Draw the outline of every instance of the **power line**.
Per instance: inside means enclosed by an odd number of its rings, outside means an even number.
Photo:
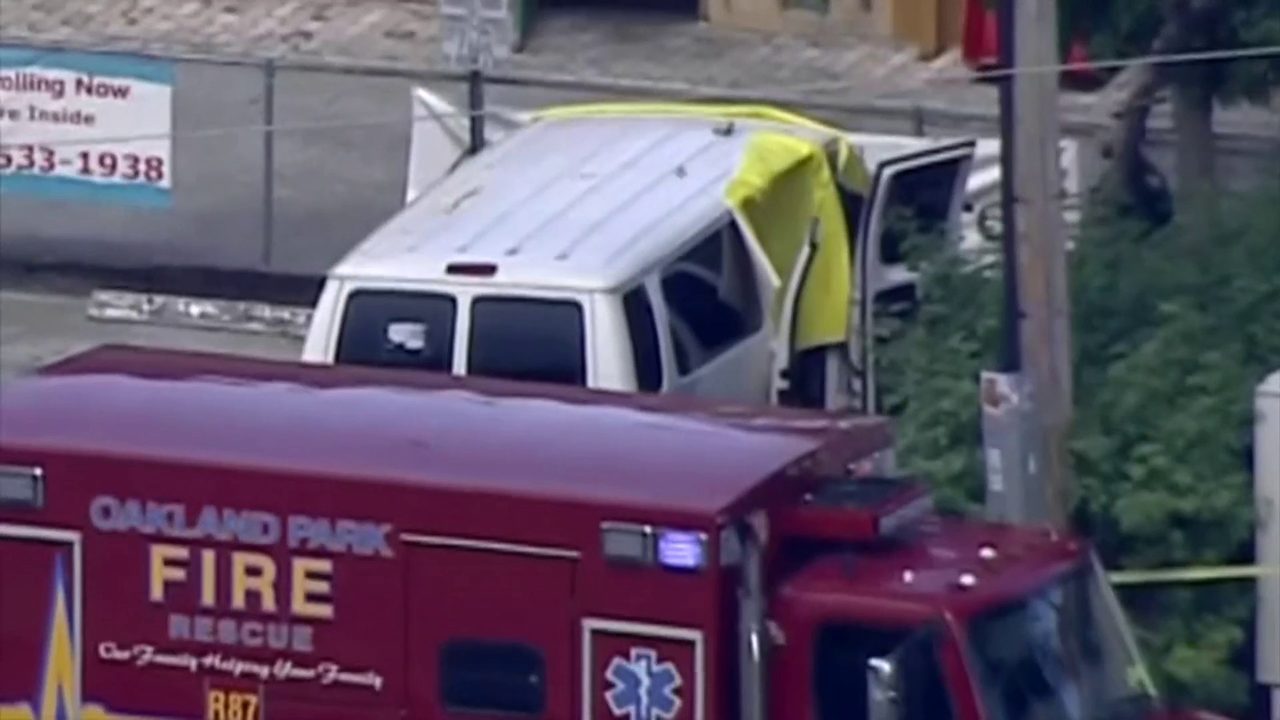
[[[283,132],[309,130],[340,129],[397,125],[406,122],[402,116],[363,120],[345,119],[341,120],[291,123],[264,123],[217,127],[195,130],[129,134],[123,135],[41,141],[8,142],[0,143],[0,147],[10,148],[31,145],[54,147],[140,142],[181,138],[204,138],[238,134],[246,132]],[[410,124],[442,118],[468,118],[475,114],[504,118],[508,118],[519,112],[511,110],[491,109],[481,113],[471,113],[464,110],[410,115]]]
[[[1140,65],[1169,65],[1253,59],[1280,59],[1280,44],[1275,45],[1163,54],[1152,54],[1130,58],[1120,58],[1096,61],[1081,61],[1061,64],[1008,69],[995,69],[977,72],[982,77],[998,77],[1014,74],[1031,74],[1111,69],[1120,69]]]
[[[163,52],[155,49],[156,43],[125,36],[100,35],[101,43],[92,47],[82,43],[51,43],[40,38],[10,33],[4,36],[5,44],[20,44],[47,55],[68,50],[86,52],[129,52],[158,59],[192,61],[255,67],[271,62],[277,69],[439,80],[466,83],[466,71],[395,61],[373,61],[366,58],[330,54],[248,55],[234,57],[213,53],[195,43],[187,44],[191,48],[201,48],[188,52]],[[1177,53],[1155,54],[1027,67],[999,68],[977,71],[941,72],[925,77],[922,84],[959,83],[1027,74],[1056,73],[1122,68],[1150,64],[1169,65],[1255,59],[1280,59],[1280,44]],[[616,89],[662,94],[706,96],[746,96],[751,94],[735,88],[706,86],[700,87],[682,82],[665,82],[624,78],[601,79],[594,75],[590,77],[542,72],[522,72],[518,71],[487,72],[485,78],[487,83],[498,85],[533,86],[590,91]],[[787,86],[793,96],[813,92],[858,89],[858,80],[843,80]],[[797,96],[788,101],[803,100]]]
[[[740,91],[700,89],[684,85],[665,85],[644,81],[636,82],[623,79],[608,81],[575,79],[570,77],[500,74],[486,75],[485,81],[491,84],[602,91],[628,89],[680,97],[728,102],[752,102],[798,106],[824,110],[857,111],[857,107],[815,101],[795,95],[857,87],[850,82],[820,83],[788,87],[793,93],[781,94],[744,93]],[[1150,63],[1166,65],[1244,59],[1280,58],[1280,45],[1273,45],[1182,53],[1159,54],[1117,59],[953,73],[941,73],[925,78],[921,85],[967,83],[982,79],[1072,71],[1121,68]],[[36,144],[48,147],[75,146],[184,138],[213,137],[251,132],[282,132],[399,125],[404,119],[387,117],[378,119],[349,119],[329,121],[286,123],[257,123],[196,130],[133,134],[40,142],[0,143],[0,148]],[[242,66],[261,67],[268,61],[277,69],[425,79],[465,82],[465,73],[395,64],[375,63],[347,57],[326,57],[318,62],[296,59],[239,59],[227,62]],[[451,112],[410,116],[413,123],[445,117],[470,118],[473,114],[462,109]],[[494,108],[484,112],[484,116],[505,117],[521,114],[518,110]],[[863,98],[864,102],[891,97],[902,90],[898,89]],[[32,48],[47,58],[74,46],[52,49]],[[148,51],[139,53],[156,57],[167,56]],[[216,58],[206,57],[196,61],[219,62]]]
[[[1127,68],[1142,65],[1172,65],[1254,59],[1280,59],[1280,45],[1250,47],[1177,53],[1156,54],[1094,61],[1082,61],[1023,67],[997,68],[959,73],[940,73],[926,78],[925,83],[959,82],[1045,74],[1056,74]],[[797,87],[805,91],[833,90],[848,85],[834,82],[806,84]]]
[[[347,129],[365,127],[394,126],[405,122],[405,118],[387,116],[374,119],[342,119],[326,121],[300,122],[251,123],[193,130],[94,136],[80,139],[35,140],[19,142],[0,142],[0,148],[10,148],[34,145],[49,147],[70,147],[180,139],[203,138],[238,135],[244,133],[276,133],[315,130]],[[473,116],[480,115],[490,118],[509,120],[531,112],[507,107],[492,107],[480,112],[470,112],[463,110],[410,115],[409,124],[448,118],[468,119]]]

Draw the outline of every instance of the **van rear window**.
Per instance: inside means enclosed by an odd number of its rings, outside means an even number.
[[[351,294],[347,301],[336,352],[336,363],[344,364],[410,368],[437,371],[451,371],[456,308],[455,300],[447,295],[398,291],[356,291]]]
[[[508,379],[576,385],[584,385],[586,381],[584,329],[582,308],[577,302],[505,297],[480,297],[472,303],[468,364],[467,374]]]

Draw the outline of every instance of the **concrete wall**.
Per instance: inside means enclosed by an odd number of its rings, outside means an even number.
[[[173,98],[173,205],[166,209],[148,209],[0,194],[0,237],[4,259],[31,262],[67,262],[117,266],[194,266],[296,273],[320,272],[402,203],[409,126],[409,82],[345,75],[279,71],[270,84],[263,66],[180,62],[176,67]],[[275,126],[273,162],[268,174],[263,125],[268,97],[274,102]]]
[[[780,32],[832,37],[859,36],[900,41],[918,48],[922,56],[931,58],[948,49],[959,46],[962,33],[962,3],[958,0],[704,0],[706,17],[711,23],[719,26],[767,32]]]
[[[893,29],[892,0],[828,0],[824,9],[822,0],[706,0],[706,12],[709,23],[725,27],[772,32],[784,32],[820,35],[845,36],[851,34],[882,38],[891,36]]]

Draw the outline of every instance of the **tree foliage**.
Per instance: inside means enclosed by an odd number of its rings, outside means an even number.
[[[1076,406],[1072,453],[1079,500],[1073,516],[1079,528],[1093,538],[1106,564],[1113,569],[1187,566],[1248,561],[1252,552],[1251,442],[1253,389],[1280,361],[1280,180],[1274,186],[1229,201],[1231,208],[1206,237],[1178,222],[1155,231],[1102,209],[1086,221],[1071,257]],[[897,421],[901,456],[908,467],[935,481],[941,503],[957,511],[980,508],[983,476],[977,378],[980,370],[995,367],[1002,288],[998,271],[975,272],[955,257],[936,257],[924,266],[925,293],[916,321],[902,327],[880,354],[892,404],[903,408]],[[1248,640],[1254,594],[1249,584],[1148,588],[1123,594],[1153,667],[1166,692],[1175,700],[1243,716],[1250,674]]]
[[[1169,24],[1195,19],[1187,28],[1189,32],[1170,51],[1174,52],[1271,46],[1280,43],[1280,5],[1272,0],[1059,0],[1064,34],[1087,38],[1092,55],[1102,58],[1125,58],[1149,54],[1162,30]],[[1257,59],[1208,65],[1212,72],[1204,77],[1218,99],[1263,101],[1280,82],[1280,61]]]
[[[1280,84],[1280,57],[1144,66],[1131,67],[1129,88],[1116,112],[1117,123],[1107,149],[1113,159],[1112,176],[1138,206],[1150,192],[1151,166],[1141,150],[1148,116],[1166,86],[1172,89],[1172,113],[1178,137],[1176,171],[1180,204],[1196,221],[1211,213],[1217,197],[1213,187],[1217,173],[1213,124],[1216,101],[1265,102]],[[1157,56],[1202,51],[1273,47],[1280,44],[1280,4],[1272,0],[1058,0],[1064,35],[1087,38],[1094,55],[1102,58]]]

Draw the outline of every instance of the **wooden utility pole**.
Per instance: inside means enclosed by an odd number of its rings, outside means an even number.
[[[1014,81],[1014,180],[1016,210],[1012,229],[1016,234],[1017,289],[1022,318],[1020,332],[1021,364],[1032,406],[1027,481],[1038,485],[1045,503],[1046,520],[1058,528],[1066,528],[1072,499],[1068,442],[1072,419],[1072,375],[1069,296],[1067,280],[1066,236],[1061,202],[1059,92],[1060,72],[1045,70],[1060,64],[1056,0],[1016,0],[1014,53],[1017,72]]]

